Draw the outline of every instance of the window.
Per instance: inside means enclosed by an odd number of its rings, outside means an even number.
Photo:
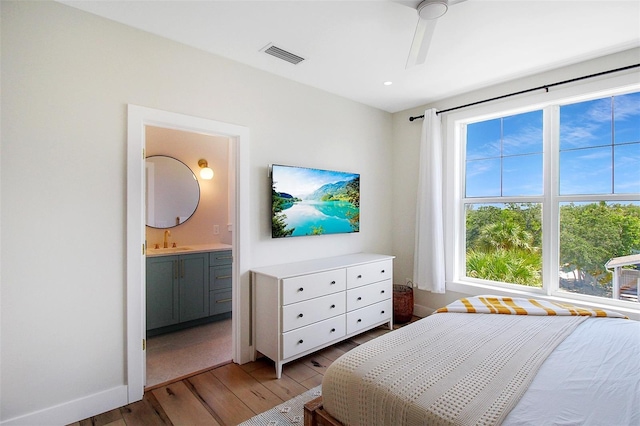
[[[464,240],[459,249],[459,278],[467,282],[555,295],[625,299],[637,302],[637,286],[640,281],[640,91],[572,102],[561,102],[513,114],[503,114],[487,119],[463,121],[460,137],[463,176],[460,203]],[[610,261],[619,258],[629,260],[621,269],[633,279],[614,279],[613,269],[607,267]]]

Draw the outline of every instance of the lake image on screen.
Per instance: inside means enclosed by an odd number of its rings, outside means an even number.
[[[284,237],[359,232],[359,174],[288,166],[272,165],[272,237]]]

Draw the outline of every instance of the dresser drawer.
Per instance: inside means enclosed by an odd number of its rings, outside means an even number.
[[[353,288],[392,278],[392,259],[384,261],[359,265],[347,268],[347,288]]]
[[[282,295],[283,305],[294,303],[345,290],[346,286],[346,276],[345,269],[338,269],[325,272],[310,274],[302,276],[282,279]]]
[[[375,324],[383,321],[387,321],[391,318],[392,310],[392,300],[390,299],[347,313],[347,334],[351,334],[360,330],[365,329]]]
[[[391,280],[387,280],[347,290],[347,311],[351,311],[388,299],[392,297],[392,285]]]
[[[284,306],[282,310],[282,330],[285,332],[345,313],[346,311],[345,306],[346,304],[344,292],[340,292],[329,295],[297,303]]]
[[[345,336],[345,316],[342,315],[319,322],[283,334],[282,347],[283,359],[294,356],[300,353],[314,348],[339,338]]]

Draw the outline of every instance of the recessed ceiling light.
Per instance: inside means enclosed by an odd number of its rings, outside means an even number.
[[[383,83],[385,86],[389,86],[393,84],[393,82],[391,81],[386,81]]]

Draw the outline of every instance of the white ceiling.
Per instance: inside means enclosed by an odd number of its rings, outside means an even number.
[[[404,68],[418,18],[415,9],[396,1],[268,1],[128,1],[104,0],[100,1],[61,1],[69,5],[160,36],[170,39],[390,112],[396,112],[483,87],[631,48],[640,46],[640,0],[611,1],[507,0],[500,1],[471,0],[451,5],[448,12],[438,20],[426,63],[409,69]],[[293,65],[268,55],[260,50],[270,43],[305,58],[299,65]],[[389,87],[382,84],[386,81],[393,81]]]

